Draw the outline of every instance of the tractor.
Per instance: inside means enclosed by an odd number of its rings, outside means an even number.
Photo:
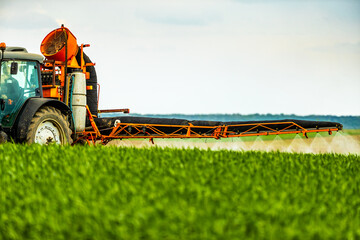
[[[25,48],[17,47],[8,47],[3,43],[0,44],[0,61],[1,65],[0,72],[0,139],[1,143],[11,139],[17,142],[21,142],[47,144],[51,142],[60,143],[72,143],[72,132],[69,119],[71,112],[70,108],[63,102],[57,99],[49,98],[44,98],[43,92],[41,74],[41,64],[43,64],[43,56],[36,54],[28,53]]]
[[[97,81],[95,65],[84,52],[84,48],[89,47],[89,43],[78,45],[76,38],[67,27],[62,26],[51,32],[45,37],[40,46],[41,55],[27,52],[24,47],[7,47],[5,43],[0,43],[0,142],[12,141],[21,143],[56,144],[97,143],[105,144],[114,139],[132,139],[145,138],[153,142],[157,138],[222,138],[302,133],[306,138],[308,132],[326,132],[331,133],[342,129],[342,125],[336,122],[308,121],[289,119],[273,121],[236,121],[230,122],[208,121],[191,121],[184,119],[152,118],[123,115],[130,112],[128,108],[98,110],[99,90],[100,86]],[[101,113],[112,113],[111,117],[101,117]]]

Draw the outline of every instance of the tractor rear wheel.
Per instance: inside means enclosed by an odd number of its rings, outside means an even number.
[[[63,114],[57,109],[53,107],[45,106],[47,107],[40,108],[33,118],[29,127],[26,139],[26,142],[32,144],[30,143],[47,144],[54,143],[63,145],[72,143],[71,135],[72,131],[69,127],[69,123],[66,119],[65,115]]]

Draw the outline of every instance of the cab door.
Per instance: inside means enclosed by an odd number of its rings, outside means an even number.
[[[35,61],[11,60],[3,60],[1,63],[0,88],[0,122],[3,127],[11,127],[14,123],[16,117],[22,106],[28,98],[35,97],[41,97],[41,92],[39,86],[39,64]]]

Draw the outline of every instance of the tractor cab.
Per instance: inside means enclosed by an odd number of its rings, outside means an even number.
[[[13,125],[17,115],[26,100],[33,97],[41,97],[42,92],[41,91],[39,79],[40,73],[40,63],[43,58],[42,56],[28,53],[25,48],[13,47],[7,47],[0,52],[0,123],[2,127],[9,128]]]

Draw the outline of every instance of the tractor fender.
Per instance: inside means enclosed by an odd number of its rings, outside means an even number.
[[[23,142],[26,138],[30,124],[36,112],[42,107],[46,106],[50,106],[60,110],[65,116],[71,115],[71,111],[69,107],[61,101],[53,99],[43,98],[29,98],[24,104],[18,115],[12,132],[14,138],[18,142]]]

